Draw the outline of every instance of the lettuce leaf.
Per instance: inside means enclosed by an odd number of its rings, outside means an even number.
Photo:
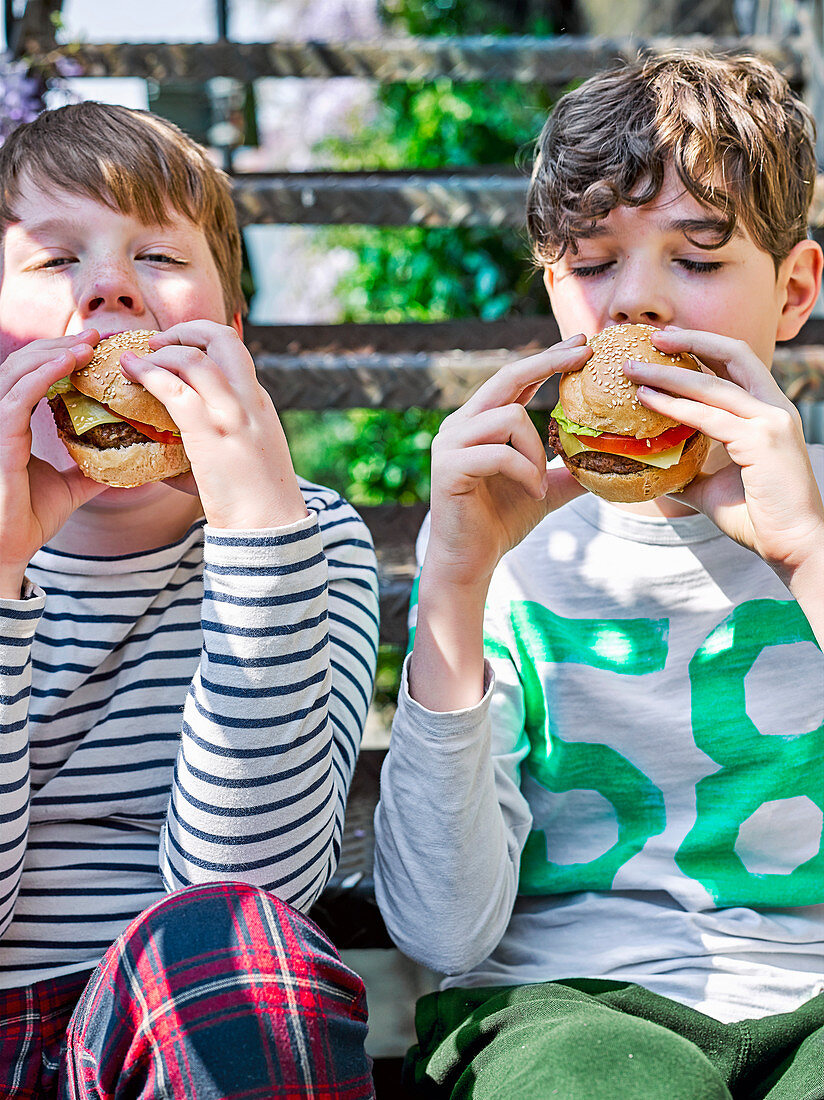
[[[556,421],[567,433],[586,436],[598,436],[604,434],[602,431],[583,426],[572,421],[567,418],[559,400],[551,415]]]

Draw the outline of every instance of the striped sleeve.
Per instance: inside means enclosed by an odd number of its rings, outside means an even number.
[[[352,508],[330,490],[305,488],[309,518],[276,531],[230,532],[207,529],[204,558],[203,647],[201,661],[184,706],[181,738],[161,851],[161,870],[168,889],[219,879],[237,879],[265,887],[299,909],[308,910],[333,872],[339,854],[346,797],[372,692],[377,650],[378,616],[376,563],[368,530]]]
[[[45,604],[45,596],[40,590],[34,590],[30,598],[17,601],[0,600],[0,936],[6,930],[11,921],[19,888],[28,835],[30,790],[29,727],[28,715],[31,687],[31,649],[33,636]]]

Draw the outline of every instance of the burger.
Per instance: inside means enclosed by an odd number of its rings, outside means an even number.
[[[190,470],[179,430],[163,405],[138,382],[127,379],[120,371],[120,357],[127,349],[143,356],[150,352],[148,341],[154,331],[123,331],[100,340],[91,363],[51,386],[47,395],[61,441],[86,477],[111,486],[129,488],[179,475]]]
[[[700,471],[709,450],[709,439],[702,433],[643,406],[638,399],[637,386],[623,373],[623,365],[628,359],[700,370],[699,361],[687,353],[672,355],[657,350],[650,340],[656,329],[649,325],[627,324],[608,327],[587,341],[594,352],[582,369],[562,375],[559,386],[559,400],[550,420],[549,443],[583,487],[612,502],[639,502],[682,490]]]

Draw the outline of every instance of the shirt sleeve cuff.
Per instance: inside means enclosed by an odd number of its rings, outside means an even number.
[[[0,598],[0,618],[2,622],[0,632],[7,637],[24,638],[33,636],[46,603],[46,594],[42,589],[27,578],[24,578],[20,599]]]
[[[213,565],[229,565],[247,561],[250,550],[254,553],[256,565],[263,566],[272,563],[297,562],[304,561],[320,552],[321,542],[317,514],[310,510],[308,515],[291,524],[277,528],[244,530],[214,528],[207,524],[204,528],[204,561],[207,567]]]
[[[406,709],[419,720],[424,719],[432,731],[454,731],[457,725],[464,725],[468,728],[473,727],[485,716],[489,708],[495,684],[495,674],[489,662],[484,659],[484,695],[478,703],[470,707],[448,712],[438,712],[429,710],[412,698],[409,692],[408,679],[408,670],[411,654],[407,654],[403,664],[398,705]]]

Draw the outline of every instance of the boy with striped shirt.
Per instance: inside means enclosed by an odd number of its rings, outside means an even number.
[[[363,987],[305,915],[323,889],[339,852],[346,795],[371,694],[377,642],[377,590],[374,554],[363,522],[336,493],[297,479],[280,423],[241,338],[240,238],[227,181],[199,148],[169,123],[146,113],[85,102],[49,112],[15,132],[0,152],[0,226],[3,232],[0,295],[0,814],[0,1087],[4,1096],[181,1095],[196,1097],[371,1095]],[[160,399],[180,429],[193,472],[169,482],[115,490],[84,478],[58,441],[44,395],[54,382],[89,362],[99,338],[128,329],[157,330],[149,356],[122,355],[121,370]]]

